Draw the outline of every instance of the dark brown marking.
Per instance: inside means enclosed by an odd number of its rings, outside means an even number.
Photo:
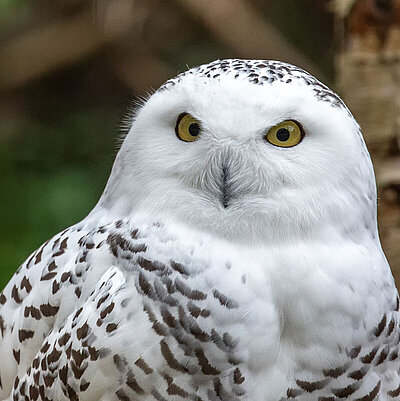
[[[304,392],[303,390],[299,389],[288,388],[287,391],[287,398],[295,398],[300,395]]]
[[[60,286],[59,281],[58,283],[55,279],[52,284],[52,293],[53,295],[57,293],[59,290]]]
[[[133,372],[130,370],[128,373],[128,377],[126,383],[134,392],[140,395],[144,394],[144,391],[140,386],[134,376]]]
[[[105,294],[107,295],[102,296],[99,300],[97,304],[97,309],[99,309],[99,308],[104,301],[109,297],[109,294]]]
[[[374,389],[369,393],[365,396],[360,398],[355,399],[354,401],[372,401],[375,399],[379,392],[381,386],[381,382],[379,380],[378,382]]]
[[[0,314],[0,330],[3,338],[5,331],[6,328],[5,323],[3,317]]]
[[[79,379],[78,380],[82,377],[86,370],[86,367],[79,367],[73,363],[71,364],[71,368],[73,372],[75,379]]]
[[[148,281],[142,273],[139,274],[139,280],[138,278],[139,285],[144,294],[150,297],[151,298],[156,300],[155,294],[153,289]]]
[[[368,368],[364,367],[362,368],[349,373],[348,376],[349,377],[352,379],[357,380],[361,380],[365,376],[368,371]]]
[[[183,398],[187,398],[189,395],[185,390],[173,383],[169,385],[167,389],[167,393],[170,395],[176,395]]]
[[[118,325],[115,323],[111,323],[107,325],[106,328],[106,332],[108,333],[112,332],[117,329]]]
[[[37,369],[39,366],[39,361],[40,361],[38,356],[33,360],[32,365],[34,369]]]
[[[393,331],[395,326],[395,322],[393,318],[392,318],[388,326],[388,329],[387,336],[390,336]]]
[[[176,325],[176,320],[174,316],[169,312],[168,308],[164,307],[161,307],[160,309],[163,320],[169,327],[174,328]]]
[[[67,390],[68,396],[70,401],[79,401],[79,398],[76,392],[71,386],[67,385]]]
[[[35,262],[33,263],[37,264],[41,262],[42,255],[44,248],[44,244],[40,249],[35,255]]]
[[[162,273],[169,274],[168,269],[166,265],[156,260],[152,261],[151,261],[140,256],[137,258],[137,262],[141,268],[142,267],[145,270],[151,272],[158,271]]]
[[[38,385],[39,385],[40,374],[39,370],[38,372],[34,373],[33,377],[34,381],[35,384]]]
[[[137,253],[144,252],[147,250],[147,246],[144,244],[132,244],[132,243],[128,241],[119,234],[113,233],[108,236],[107,240],[107,244],[108,244],[113,255],[116,257],[118,256],[118,248],[119,248],[123,251],[128,251],[132,253]]]
[[[110,313],[111,313],[114,308],[115,305],[114,302],[111,302],[106,308],[102,310],[100,314],[100,318],[103,319]]]
[[[164,339],[160,341],[160,345],[162,354],[168,365],[170,367],[175,370],[186,374],[187,370],[183,365],[181,365],[172,353],[168,345]]]
[[[58,267],[54,260],[48,265],[48,267],[47,268],[49,272],[56,270]]]
[[[346,372],[347,366],[341,366],[336,368],[330,369],[324,369],[323,372],[324,376],[329,377],[336,378],[340,376]]]
[[[394,398],[399,396],[400,394],[400,384],[397,388],[397,389],[389,391],[387,393],[390,397]]]
[[[234,300],[230,298],[218,291],[219,290],[214,289],[213,291],[213,295],[220,303],[222,305],[228,308],[229,309],[231,309],[239,307],[239,304]]]
[[[123,390],[124,389],[120,389],[115,393],[118,399],[118,400],[123,401],[131,401],[131,400],[126,394]]]
[[[184,308],[180,307],[178,308],[179,314],[179,321],[184,330],[190,334],[191,334],[200,341],[202,342],[206,342],[210,340],[210,336],[200,328],[196,321],[185,313]]]
[[[184,265],[174,261],[170,261],[170,265],[173,269],[179,273],[184,276],[189,276],[189,273],[187,269]]]
[[[211,338],[213,343],[219,348],[225,352],[229,353],[231,350],[231,346],[227,345],[223,338],[223,337],[220,336],[217,331],[213,328],[211,331]]]
[[[361,361],[366,364],[370,364],[373,360],[379,349],[379,346],[376,346],[376,347],[372,349],[370,353],[361,358]]]
[[[139,367],[146,375],[153,373],[153,369],[149,367],[145,361],[144,361],[142,357],[135,362],[135,365]]]
[[[58,274],[55,272],[51,272],[41,277],[41,281],[47,281],[52,279]]]
[[[115,365],[119,371],[123,373],[126,369],[127,363],[126,359],[121,357],[120,355],[116,354],[113,356],[113,360]]]
[[[382,333],[385,327],[386,327],[387,317],[385,313],[384,315],[377,327],[375,329],[374,333],[376,337],[379,337]]]
[[[195,352],[197,359],[202,371],[205,375],[213,375],[218,376],[221,372],[210,364],[202,349],[198,348]]]
[[[92,347],[90,347],[89,345],[88,350],[90,356],[90,360],[92,361],[96,361],[99,357],[99,352],[96,348]]]
[[[75,314],[73,319],[75,320],[76,319],[79,317],[83,310],[83,309],[84,308],[80,307]]]
[[[40,310],[44,317],[51,317],[56,315],[58,313],[59,307],[60,306],[54,306],[48,303],[49,304],[44,304],[40,305]]]
[[[65,346],[68,342],[71,336],[69,333],[65,333],[58,341],[58,342],[61,347]]]
[[[65,386],[67,385],[68,375],[68,366],[66,365],[60,369],[59,372],[59,376],[61,381],[64,385]]]
[[[40,350],[40,352],[44,354],[45,353],[47,353],[48,349],[49,351],[50,346],[49,342],[46,341],[42,346]]]
[[[237,384],[242,384],[245,380],[245,378],[242,374],[239,368],[236,368],[234,371],[234,383]]]
[[[31,385],[29,389],[29,392],[30,400],[34,401],[38,400],[39,394],[39,392],[36,386]]]
[[[312,382],[297,380],[296,379],[296,383],[299,387],[308,392],[311,393],[317,390],[320,390],[325,387],[328,382],[328,380],[326,379],[324,380]]]
[[[346,386],[348,387],[337,389],[333,389],[331,390],[333,394],[340,398],[346,398],[346,399],[352,394],[359,388],[359,384],[357,383],[353,383],[353,384]]]
[[[356,346],[358,347],[355,347],[351,349],[347,352],[347,355],[352,359],[353,359],[357,358],[359,354],[361,351],[361,346]]]
[[[76,333],[77,335],[77,339],[80,340],[81,340],[87,337],[87,336],[90,332],[90,330],[89,326],[86,321],[82,326],[78,328]]]
[[[17,351],[13,349],[13,354],[15,361],[16,359],[17,364],[21,363],[20,362],[20,350]]]
[[[83,379],[80,385],[80,391],[83,392],[87,390],[90,385],[90,382],[87,382],[84,380]]]
[[[17,287],[14,285],[12,289],[11,295],[14,300],[17,304],[20,304],[22,301],[21,296],[20,298],[19,293]]]
[[[22,343],[24,341],[28,339],[33,338],[34,334],[34,332],[30,330],[25,330],[23,329],[18,331],[18,337],[20,342]]]
[[[156,317],[154,313],[149,305],[145,305],[144,304],[143,309],[147,314],[149,318],[149,321],[153,323],[157,321]]]
[[[24,317],[28,317],[30,316],[34,318],[36,320],[40,320],[42,316],[40,310],[32,306],[26,306],[24,310]]]
[[[0,293],[0,304],[3,305],[6,303],[7,299],[4,293]]]
[[[44,379],[45,386],[49,388],[50,387],[53,385],[55,378],[55,376],[50,375],[52,374],[46,374],[48,375],[44,375],[43,379]]]
[[[188,286],[181,280],[177,277],[174,282],[175,286],[178,291],[189,299],[194,300],[204,300],[207,298],[207,294],[197,290],[193,290]]]
[[[151,393],[156,400],[159,401],[169,401],[167,400],[163,397],[161,395],[157,390],[153,389]]]
[[[388,355],[388,351],[385,347],[381,352],[379,356],[377,363],[376,361],[376,366],[377,366],[383,363],[386,359]]]
[[[67,281],[67,280],[71,278],[71,272],[64,272],[61,276],[61,282],[63,283]]]
[[[77,366],[81,366],[82,362],[85,360],[85,356],[84,353],[74,349],[72,349],[71,352],[72,357]]]
[[[202,308],[200,308],[194,304],[190,301],[187,306],[190,313],[193,317],[198,318],[199,315],[200,317],[201,309]]]
[[[20,289],[25,289],[27,293],[31,293],[30,292],[32,289],[32,287],[29,280],[25,275],[21,281]]]
[[[68,237],[67,237],[65,238],[64,238],[60,245],[59,251],[55,252],[53,256],[60,256],[65,253],[66,248],[67,250]]]
[[[62,354],[62,352],[57,350],[55,347],[52,352],[47,356],[47,361],[49,364],[54,363],[58,361]]]

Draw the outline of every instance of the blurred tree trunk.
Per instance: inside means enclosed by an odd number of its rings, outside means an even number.
[[[338,50],[336,62],[337,80],[339,91],[360,124],[374,163],[378,186],[378,217],[381,240],[398,286],[400,286],[400,0],[335,0],[335,10],[337,17],[337,28]]]

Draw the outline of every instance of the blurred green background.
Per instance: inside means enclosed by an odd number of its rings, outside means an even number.
[[[160,85],[163,81],[190,66],[225,57],[276,58],[299,64],[315,73],[328,83],[332,83],[334,46],[333,35],[333,15],[328,11],[326,2],[314,0],[271,1],[265,0],[206,1],[60,0],[0,0],[0,289],[5,285],[16,269],[33,251],[52,235],[83,218],[96,203],[104,187],[114,159],[124,119],[135,98]]]

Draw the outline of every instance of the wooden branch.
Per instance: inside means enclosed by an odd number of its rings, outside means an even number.
[[[19,37],[11,39],[0,48],[0,90],[8,90],[22,85],[31,80],[39,77],[62,66],[74,63],[99,49],[105,44],[113,41],[121,35],[127,32],[137,22],[131,12],[132,0],[114,0],[110,5],[109,12],[102,25],[94,18],[92,9],[86,10],[80,14],[64,21],[53,21],[39,27],[32,31],[26,32]]]
[[[246,0],[174,0],[179,4],[196,19],[200,19],[205,26],[222,42],[234,49],[238,57],[248,58],[275,59],[289,62],[297,65],[307,70],[323,79],[323,75],[313,63],[309,60],[281,35],[278,31],[259,16],[259,12]]]

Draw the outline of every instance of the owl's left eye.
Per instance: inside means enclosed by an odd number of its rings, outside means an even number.
[[[175,128],[175,132],[178,138],[183,141],[188,142],[192,142],[197,140],[201,132],[201,127],[200,122],[188,113],[183,113],[178,116]]]
[[[300,124],[292,120],[287,120],[278,124],[270,129],[266,135],[265,138],[268,142],[276,146],[281,147],[292,147],[300,143],[304,136],[303,130]]]

